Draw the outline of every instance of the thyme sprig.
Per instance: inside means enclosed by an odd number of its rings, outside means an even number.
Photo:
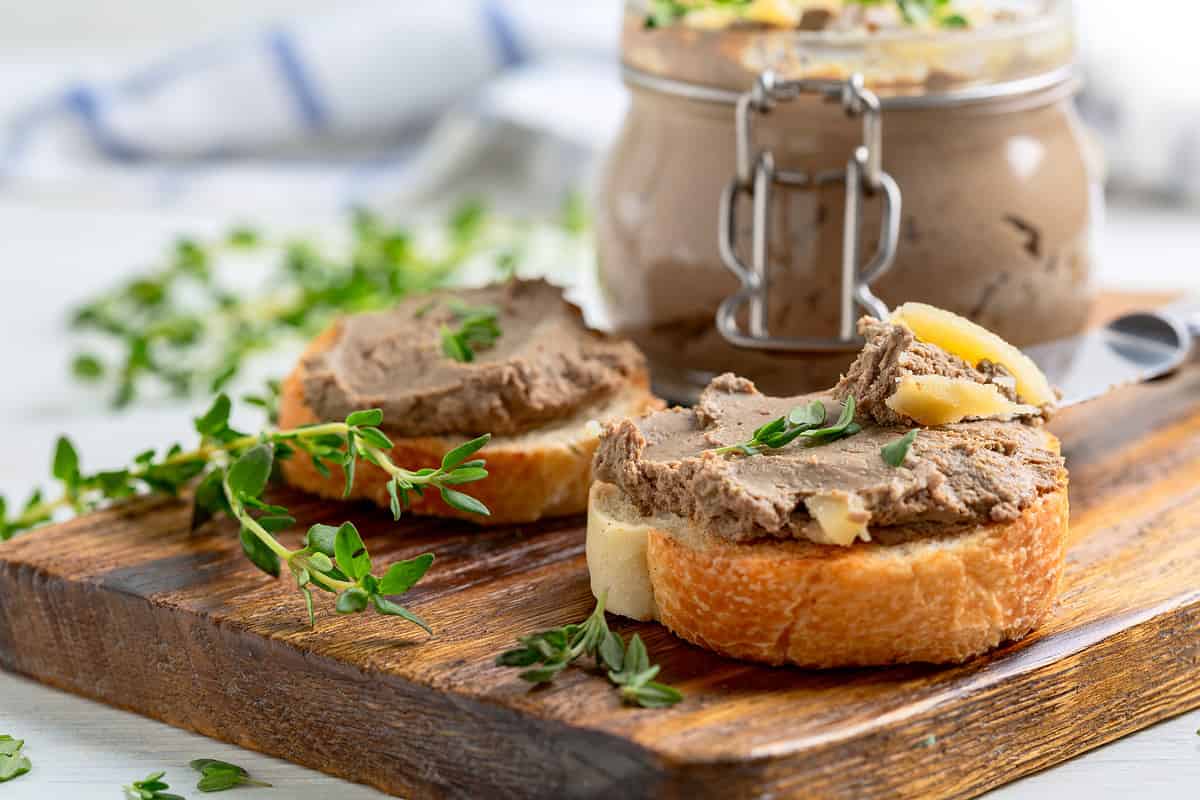
[[[743,442],[712,449],[708,451],[718,454],[737,453],[748,456],[758,455],[766,450],[783,448],[801,436],[811,445],[825,444],[861,432],[861,426],[853,421],[856,411],[856,402],[854,396],[848,396],[844,402],[838,419],[833,425],[826,427],[826,409],[821,401],[813,401],[806,405],[794,407],[788,414],[775,419],[756,429],[750,439]]]
[[[461,362],[473,362],[477,350],[490,348],[501,335],[499,324],[499,309],[491,305],[470,306],[458,301],[453,301],[450,308],[458,327],[452,329],[445,325],[441,326],[440,332],[443,352],[448,357]]]
[[[621,636],[608,627],[604,611],[606,596],[602,595],[593,611],[584,622],[547,630],[519,638],[520,647],[502,653],[495,660],[497,666],[527,668],[518,675],[521,679],[534,684],[548,683],[580,657],[590,657],[597,668],[604,668],[610,681],[619,688],[623,702],[649,708],[667,707],[682,700],[683,694],[673,687],[654,681],[661,668],[650,664],[648,653],[639,635],[634,633],[627,647]]]
[[[432,553],[393,565],[382,578],[371,574],[371,559],[354,525],[348,522],[340,526],[314,525],[309,530],[303,548],[289,549],[275,535],[296,523],[285,508],[262,499],[277,460],[305,456],[326,476],[334,465],[345,473],[345,494],[352,490],[357,462],[366,461],[387,472],[392,515],[398,520],[412,497],[435,487],[447,505],[468,513],[488,515],[486,505],[455,487],[488,477],[484,460],[471,457],[488,443],[489,435],[479,436],[446,453],[439,467],[411,470],[395,465],[389,454],[393,444],[379,428],[384,416],[378,408],[353,412],[342,422],[324,423],[285,430],[270,428],[252,436],[229,426],[232,402],[222,393],[205,413],[193,421],[201,443],[191,451],[174,444],[161,455],[150,449],[138,455],[130,468],[83,474],[77,452],[70,440],[61,436],[55,448],[52,471],[62,490],[52,501],[37,493],[13,519],[0,516],[0,540],[50,521],[61,508],[80,513],[136,495],[150,493],[174,495],[194,485],[192,527],[198,527],[220,512],[237,520],[241,527],[239,537],[246,556],[261,570],[278,578],[285,563],[305,599],[310,625],[315,622],[311,588],[337,593],[338,613],[363,612],[370,604],[379,613],[402,617],[429,631],[424,620],[387,598],[405,593],[425,574],[433,560]],[[0,497],[0,515],[6,505]]]

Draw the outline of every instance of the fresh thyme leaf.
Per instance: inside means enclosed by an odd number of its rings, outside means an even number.
[[[468,458],[481,449],[490,441],[490,434],[486,434],[455,447],[444,455],[441,464],[443,470],[453,470],[463,464]]]
[[[385,595],[397,595],[404,594],[424,576],[434,561],[434,555],[430,552],[411,559],[394,563],[387,571],[379,583],[379,592]]]
[[[201,416],[195,419],[194,423],[196,431],[203,437],[213,437],[227,429],[232,406],[230,399],[226,394],[222,393],[217,396],[210,408]]]
[[[270,787],[271,784],[251,779],[248,771],[241,767],[227,762],[213,759],[196,759],[190,762],[192,769],[202,773],[197,785],[198,790],[206,793],[223,791],[244,785],[249,786]]]
[[[185,800],[181,796],[166,792],[170,786],[162,780],[166,773],[161,771],[149,775],[145,778],[123,788],[127,800]]]
[[[79,460],[77,452],[70,440],[64,436],[57,440],[53,461],[52,474],[55,478],[69,485],[73,485],[79,478]]]
[[[856,411],[856,402],[854,396],[848,396],[842,405],[842,410],[836,423],[832,426],[804,431],[802,435],[809,438],[818,439],[828,442],[857,432],[862,429],[853,422]]]
[[[827,412],[823,403],[819,401],[813,401],[805,406],[797,406],[790,411],[787,418],[788,422],[794,425],[819,426],[824,424]]]
[[[548,662],[541,665],[524,671],[517,676],[522,680],[535,684],[547,683],[552,681],[556,676],[568,666],[568,662],[562,661],[557,662]]]
[[[641,675],[651,669],[648,653],[643,642],[638,634],[634,634],[625,651],[621,669],[617,671],[610,671],[610,680],[619,685],[625,685],[633,682]]]
[[[262,571],[274,577],[280,577],[280,557],[252,532],[244,527],[239,531],[239,538],[244,553],[251,562]]]
[[[371,595],[371,600],[378,613],[391,616],[398,616],[419,626],[428,633],[432,634],[432,629],[426,621],[410,610],[388,599],[381,594],[375,593]]]
[[[341,592],[337,597],[336,606],[336,611],[340,614],[345,614],[358,613],[364,611],[367,607],[370,600],[370,595],[363,589],[357,586],[355,586]]]
[[[625,651],[624,643],[620,636],[609,630],[600,646],[599,651],[603,664],[611,670],[620,670],[623,664]]]
[[[455,469],[442,480],[443,485],[459,485],[474,482],[486,478],[489,474],[487,470],[483,468],[473,467],[460,467]]]
[[[355,526],[349,522],[345,522],[337,531],[334,544],[335,556],[338,567],[350,580],[357,582],[371,572],[371,559]]]
[[[259,497],[265,489],[270,477],[274,455],[273,450],[269,445],[261,444],[245,452],[228,470],[226,481],[230,488],[243,499]]]
[[[621,687],[622,697],[627,700],[643,707],[652,709],[669,707],[679,702],[683,699],[682,693],[673,687],[660,683],[651,681],[641,685]]]
[[[370,427],[362,427],[357,430],[358,436],[366,443],[374,447],[384,450],[391,450],[394,446],[393,442],[378,428]]]
[[[25,742],[20,739],[16,739],[8,734],[2,734],[0,738],[0,782],[7,782],[28,773],[32,768],[32,764],[29,758],[22,753]]]
[[[441,499],[449,506],[462,512],[484,516],[490,516],[490,511],[486,505],[477,499],[462,492],[448,488],[440,487]]]
[[[373,426],[377,426],[381,424],[383,420],[383,413],[381,409],[375,409],[363,410],[354,412],[347,416],[345,421],[347,425],[352,427]]]
[[[917,428],[909,431],[898,439],[886,445],[881,448],[881,456],[886,463],[893,467],[901,467],[908,453],[910,448],[918,433]]]
[[[318,552],[328,557],[336,557],[335,543],[339,527],[322,524],[313,524],[306,535],[306,544],[311,551]]]

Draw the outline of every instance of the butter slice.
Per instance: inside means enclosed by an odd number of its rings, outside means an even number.
[[[820,544],[849,546],[859,539],[870,541],[868,526],[870,514],[865,508],[860,497],[856,494],[837,492],[810,496],[805,501],[806,508],[817,524],[820,534],[816,536],[816,531],[809,531],[809,538]]]
[[[1016,381],[1016,392],[1019,400],[1039,407],[1056,402],[1057,397],[1047,378],[1029,357],[994,333],[967,319],[951,312],[922,303],[909,302],[898,307],[890,317],[890,322],[909,328],[917,339],[936,346],[976,366],[984,359],[1004,366]]]
[[[925,426],[933,426],[955,423],[970,418],[994,418],[1008,420],[1018,416],[1038,413],[1038,409],[1032,406],[1014,403],[1006,398],[995,385],[938,375],[909,375],[898,379],[896,391],[886,399],[886,405],[894,411]]]

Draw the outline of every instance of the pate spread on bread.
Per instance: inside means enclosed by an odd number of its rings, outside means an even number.
[[[599,446],[587,537],[593,592],[607,595],[609,610],[642,619],[657,618],[685,639],[736,657],[809,666],[865,665],[914,661],[959,661],[1029,632],[1049,611],[1061,572],[1067,521],[1066,472],[1057,441],[1042,425],[1054,402],[1048,384],[985,330],[961,326],[938,309],[910,306],[900,308],[893,321],[863,320],[864,349],[838,385],[826,393],[786,398],[765,397],[748,381],[728,374],[714,379],[694,409],[675,409],[609,423]],[[782,446],[739,448],[772,421],[811,405],[817,418],[832,419],[847,406],[856,412],[852,433],[818,439],[791,438]],[[882,451],[915,429],[906,449],[891,463]],[[921,338],[934,320],[936,342]]]
[[[585,407],[599,405],[645,374],[645,360],[634,344],[585,328],[578,310],[563,299],[561,290],[542,280],[516,281],[475,289],[413,296],[387,311],[349,316],[336,325],[336,336],[328,348],[308,352],[302,362],[304,400],[321,419],[340,419],[357,408],[381,408],[391,431],[406,437],[449,434],[509,436],[572,417]],[[445,355],[440,331],[455,324],[459,307],[496,310],[500,335],[488,347],[478,349],[471,361],[460,361]]]
[[[438,466],[443,455],[464,441],[489,432],[493,438],[480,454],[487,460],[488,477],[471,485],[472,493],[492,511],[485,519],[447,506],[435,492],[412,498],[412,513],[463,518],[483,524],[526,522],[549,516],[579,513],[585,509],[599,422],[662,407],[651,394],[644,358],[633,344],[586,328],[579,310],[564,300],[560,290],[541,280],[514,280],[484,288],[442,291],[411,297],[390,310],[343,318],[311,343],[295,371],[284,381],[280,410],[281,424],[288,427],[343,418],[352,409],[376,407],[384,410],[384,429],[394,444],[392,458],[414,469]],[[445,338],[463,319],[485,308],[497,334],[473,346],[468,359],[451,356]],[[282,463],[284,478],[297,487],[329,497],[342,497],[341,476],[322,475],[308,460],[296,458]],[[388,506],[387,475],[369,463],[358,471],[350,495]]]

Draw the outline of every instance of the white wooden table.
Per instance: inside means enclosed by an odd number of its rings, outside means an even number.
[[[4,373],[0,387],[0,493],[23,495],[48,472],[49,449],[59,432],[69,432],[77,442],[87,468],[123,463],[140,445],[187,437],[194,406],[164,405],[112,416],[100,397],[70,381],[66,368],[73,342],[64,332],[63,313],[77,300],[111,283],[126,269],[152,259],[175,233],[217,231],[225,219],[164,213],[108,213],[90,208],[43,208],[9,201],[0,202],[0,351]],[[0,672],[0,731],[26,739],[34,771],[0,787],[0,800],[66,797],[82,800],[118,798],[120,786],[162,769],[173,788],[188,797],[198,797],[187,761],[199,757],[223,758],[247,767],[257,777],[275,784],[276,790],[238,790],[265,797],[359,799],[383,795],[281,761],[245,751],[43,687],[28,680]],[[1044,797],[1104,799],[1136,796],[1194,800],[1200,783],[1200,711],[1164,723],[993,793],[1004,800]],[[1099,278],[1104,285],[1135,289],[1190,288],[1200,292],[1200,214],[1118,211],[1111,213]]]

